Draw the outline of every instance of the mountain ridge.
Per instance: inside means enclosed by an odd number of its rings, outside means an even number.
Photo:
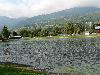
[[[7,25],[9,27],[13,28],[26,26],[41,25],[49,25],[53,24],[51,25],[58,24],[62,24],[67,21],[70,22],[86,22],[93,21],[91,22],[100,21],[100,8],[94,7],[74,7],[76,8],[67,9],[60,11],[49,14],[40,15],[29,18],[25,17],[27,18],[11,18],[4,16],[0,16],[0,27],[4,26],[2,25]]]

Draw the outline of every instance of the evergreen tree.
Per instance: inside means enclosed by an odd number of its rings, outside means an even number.
[[[2,33],[2,38],[5,39],[9,39],[10,31],[9,33],[8,27],[4,26],[2,30],[2,31],[1,35]]]

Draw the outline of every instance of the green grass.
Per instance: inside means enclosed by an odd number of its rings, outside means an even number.
[[[92,34],[90,35],[96,36],[100,36],[100,33],[95,33],[97,34]]]
[[[33,70],[23,66],[16,65],[3,63],[0,63],[0,75],[46,75],[48,74],[35,70]]]
[[[85,37],[94,36],[92,37],[100,36],[100,33],[95,33],[97,34],[84,35],[69,35],[71,36],[65,35],[66,36],[62,35],[54,36],[50,37],[46,36],[48,37],[25,37],[21,39],[10,39],[11,41],[16,40],[23,40],[36,39],[49,39],[62,38],[72,38]]]

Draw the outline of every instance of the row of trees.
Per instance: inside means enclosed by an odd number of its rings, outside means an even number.
[[[74,23],[76,24],[67,22],[62,25],[55,25],[49,26],[51,25],[47,26],[36,26],[25,28],[23,28],[17,29],[13,31],[9,31],[7,27],[5,25],[3,28],[1,33],[1,37],[4,39],[9,39],[9,36],[15,36],[19,35],[23,37],[36,37],[34,36],[39,37],[51,36],[49,35],[54,36],[61,34],[66,34],[70,35],[75,34],[80,34],[84,32],[86,30],[90,32],[91,33],[95,32],[95,29],[94,24],[90,23],[92,24],[86,24],[88,25],[81,23],[82,24],[78,23]]]
[[[90,34],[95,32],[95,27],[93,23],[85,23],[87,24],[81,23],[71,23],[67,22],[62,25],[56,25],[42,26],[35,26],[32,28],[33,27],[27,28],[22,28],[17,30],[17,33],[23,37],[35,37],[35,36],[39,37],[43,36],[42,37],[49,36],[52,35],[50,36],[55,36],[61,34],[66,34],[70,35],[75,34],[73,35],[77,34],[81,34],[86,31],[89,31],[90,33]]]
[[[95,27],[93,23],[85,23],[87,24],[83,23],[77,23],[73,24],[75,23],[70,23],[66,22],[64,25],[64,33],[71,35],[74,34],[81,34],[86,31],[89,31],[90,35],[91,34],[95,32]]]
[[[18,29],[17,31],[18,35],[21,35],[23,37],[36,37],[34,36],[39,37],[40,37],[51,36],[49,35],[55,36],[62,33],[62,31],[61,33],[62,28],[58,26],[49,27],[45,27],[44,25],[44,27],[38,26],[34,26],[34,28],[33,29],[29,28],[30,29],[24,28]]]

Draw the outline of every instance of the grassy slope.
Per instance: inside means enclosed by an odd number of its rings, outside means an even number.
[[[0,75],[48,75],[46,74],[45,73],[34,70],[34,71],[23,66],[15,65],[10,64],[0,63]]]

